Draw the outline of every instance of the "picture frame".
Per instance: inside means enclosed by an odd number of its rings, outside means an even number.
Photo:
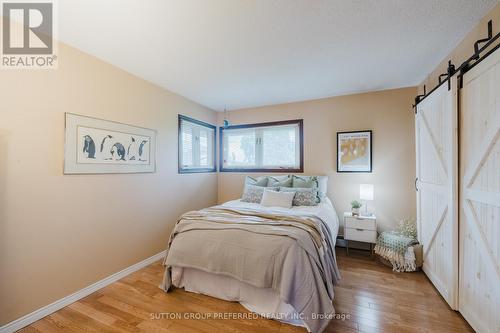
[[[151,173],[156,171],[156,134],[155,130],[103,119],[70,113],[65,113],[65,137],[64,160],[64,174],[99,174],[122,173]]]
[[[372,130],[364,130],[362,131],[357,131],[337,132],[337,173],[372,173]]]

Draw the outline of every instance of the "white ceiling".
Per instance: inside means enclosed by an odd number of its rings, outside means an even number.
[[[62,41],[143,78],[215,110],[234,109],[312,99],[344,94],[418,85],[453,48],[472,27],[496,4],[498,0],[115,0],[60,0],[59,5],[59,36]]]

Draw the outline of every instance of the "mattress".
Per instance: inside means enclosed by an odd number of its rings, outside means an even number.
[[[282,301],[276,291],[270,288],[259,288],[228,276],[220,275],[193,268],[174,267],[172,269],[172,284],[179,288],[184,288],[186,291],[198,293],[225,300],[238,302],[247,309],[264,317],[274,319],[285,323],[304,327],[309,331],[309,329],[302,319],[300,314],[289,304]],[[300,206],[292,207],[292,210],[297,210],[309,212],[318,216],[329,226],[332,233],[332,239],[336,239],[339,225],[338,217],[330,200],[326,198],[317,206]],[[224,206],[237,207],[255,207],[260,205],[252,203],[246,203],[239,200],[235,200],[224,203]],[[283,212],[289,209],[282,208]]]

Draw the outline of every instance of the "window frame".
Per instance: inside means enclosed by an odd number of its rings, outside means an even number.
[[[217,171],[216,144],[217,127],[216,126],[184,115],[178,114],[178,174],[191,173],[209,173]],[[182,157],[182,151],[181,147],[182,141],[182,136],[181,125],[182,121],[190,122],[207,128],[213,131],[213,167],[205,168],[186,168],[181,165]]]
[[[219,129],[219,172],[238,172],[242,173],[253,172],[259,172],[282,173],[286,172],[295,173],[304,173],[304,146],[303,123],[303,119],[293,119],[295,120],[290,120],[260,123],[236,125],[229,126],[225,128],[221,127]],[[224,139],[224,130],[239,129],[280,126],[281,125],[298,125],[299,129],[299,168],[226,168],[223,163],[224,155],[223,147]]]

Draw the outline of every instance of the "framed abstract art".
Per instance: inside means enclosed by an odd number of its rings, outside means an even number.
[[[337,172],[357,172],[372,173],[372,130],[366,130],[364,131],[340,132],[337,133]]]

